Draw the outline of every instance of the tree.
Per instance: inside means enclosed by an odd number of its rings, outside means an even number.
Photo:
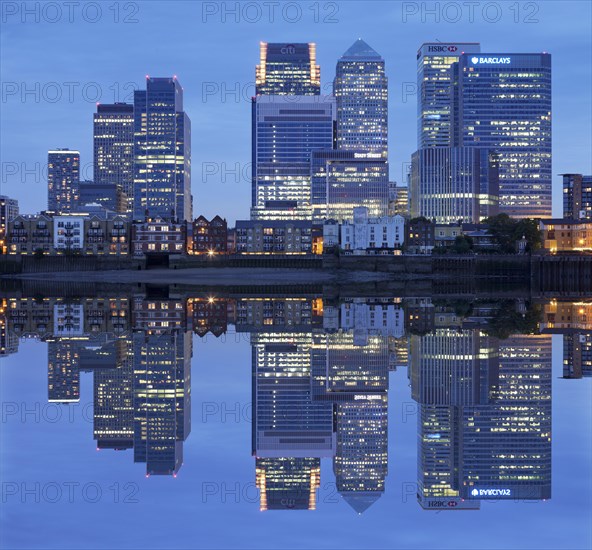
[[[516,253],[516,243],[524,236],[527,241],[527,251],[532,251],[540,248],[542,240],[540,231],[536,220],[526,218],[519,220],[512,219],[507,214],[503,213],[492,217],[486,218],[483,223],[488,226],[488,229],[497,243],[500,252],[509,254]]]
[[[473,250],[473,239],[470,237],[464,235],[460,235],[455,238],[455,241],[452,247],[454,252],[460,254],[467,254]]]

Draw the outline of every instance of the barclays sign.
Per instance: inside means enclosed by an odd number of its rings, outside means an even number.
[[[502,64],[511,64],[511,57],[490,57],[474,56],[470,58],[471,63],[475,65],[480,64],[491,64],[495,65]]]

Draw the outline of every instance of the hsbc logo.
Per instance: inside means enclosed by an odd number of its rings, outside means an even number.
[[[428,52],[432,52],[445,53],[449,52],[452,53],[456,52],[458,49],[458,47],[454,45],[432,45],[428,47]]]
[[[428,501],[428,507],[431,508],[453,508],[457,506],[458,504],[457,502],[453,501],[434,500],[432,501]]]

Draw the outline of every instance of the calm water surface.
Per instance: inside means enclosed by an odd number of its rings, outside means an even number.
[[[409,298],[324,300],[322,296],[240,297],[213,295],[180,296],[162,292],[79,297],[6,297],[2,302],[0,384],[2,407],[1,464],[2,500],[0,545],[9,548],[590,548],[592,500],[591,447],[592,301],[540,301],[536,303]]]

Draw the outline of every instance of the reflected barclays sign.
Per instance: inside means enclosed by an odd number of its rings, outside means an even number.
[[[479,489],[475,488],[469,493],[473,497],[494,497],[511,496],[511,489]]]
[[[472,64],[511,64],[511,57],[490,57],[472,56],[471,59]]]

